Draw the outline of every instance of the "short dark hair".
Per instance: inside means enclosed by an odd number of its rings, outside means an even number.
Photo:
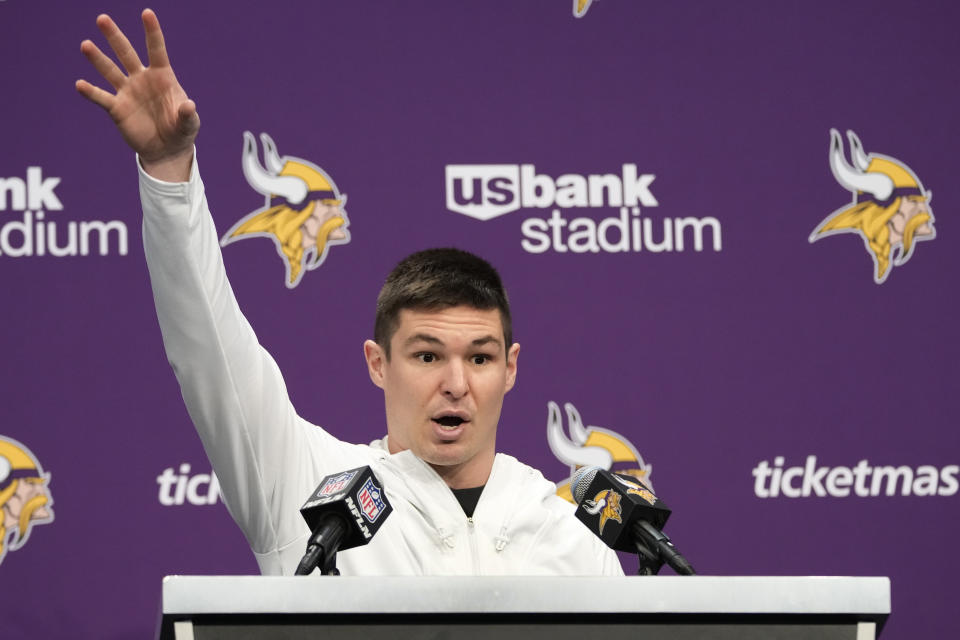
[[[437,310],[455,306],[464,305],[481,310],[497,309],[500,313],[506,350],[512,345],[512,326],[508,298],[498,273],[487,261],[471,253],[453,248],[438,248],[420,251],[403,259],[389,274],[378,296],[373,339],[384,349],[388,360],[390,356],[390,342],[399,324],[399,316],[402,309]]]

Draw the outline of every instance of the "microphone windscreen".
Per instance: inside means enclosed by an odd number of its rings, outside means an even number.
[[[580,504],[583,500],[586,494],[588,488],[602,467],[596,466],[578,468],[571,481],[571,492],[574,498],[575,504]]]

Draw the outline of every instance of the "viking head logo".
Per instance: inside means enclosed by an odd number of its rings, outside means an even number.
[[[557,495],[573,503],[570,485],[573,476],[578,469],[585,466],[597,466],[610,471],[616,465],[622,467],[614,471],[619,474],[632,475],[652,487],[649,479],[653,466],[645,463],[635,448],[626,438],[610,430],[594,426],[584,427],[580,414],[574,405],[568,402],[564,405],[570,436],[566,435],[559,405],[551,400],[548,404],[547,437],[549,448],[561,462],[570,465],[570,476],[564,481],[558,483]]]
[[[347,195],[341,195],[331,178],[320,168],[306,160],[287,156],[281,158],[272,139],[266,134],[261,134],[266,168],[260,165],[257,154],[257,144],[251,132],[244,132],[243,171],[250,186],[265,197],[264,206],[248,214],[233,226],[221,239],[221,245],[225,246],[236,240],[254,237],[266,237],[272,239],[286,267],[286,286],[291,289],[298,285],[306,271],[318,268],[326,259],[330,246],[349,243],[348,218],[343,208]]]
[[[0,563],[8,551],[14,551],[25,545],[34,526],[53,522],[52,498],[47,487],[50,479],[50,473],[44,473],[39,463],[25,446],[14,440],[0,436],[0,518]]]
[[[929,205],[933,193],[925,190],[917,177],[909,167],[893,158],[873,153],[866,155],[860,141],[854,132],[847,131],[851,152],[852,166],[844,159],[842,139],[839,131],[832,129],[829,157],[831,169],[837,181],[852,193],[852,202],[838,209],[824,219],[808,238],[811,243],[823,237],[841,233],[855,233],[861,237],[874,263],[874,279],[877,284],[884,283],[893,266],[903,266],[912,255],[918,241],[935,238],[934,217]]]
[[[620,494],[612,490],[604,490],[599,493],[592,499],[585,500],[582,504],[585,511],[592,515],[600,514],[599,525],[599,533],[602,534],[605,525],[608,520],[613,520],[622,524],[621,509],[621,498]]]

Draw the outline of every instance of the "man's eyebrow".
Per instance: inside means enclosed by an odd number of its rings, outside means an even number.
[[[425,333],[416,333],[407,338],[404,342],[404,346],[407,347],[416,343],[421,342],[439,346],[445,346],[443,341],[435,336]],[[480,347],[490,345],[495,345],[498,349],[502,348],[500,339],[492,335],[487,335],[471,341],[471,345],[475,347]]]
[[[438,338],[429,334],[422,333],[418,333],[412,335],[405,340],[404,345],[405,347],[417,342],[424,342],[441,346],[445,344]]]
[[[471,343],[471,344],[478,347],[487,345],[492,344],[499,349],[501,348],[501,341],[493,335],[488,335],[474,340]]]

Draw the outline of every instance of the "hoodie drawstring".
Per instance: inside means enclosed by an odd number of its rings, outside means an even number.
[[[507,534],[507,530],[506,526],[502,526],[499,533],[495,538],[495,548],[497,552],[502,552],[506,546],[509,542],[509,537],[505,534]]]
[[[453,535],[444,528],[442,527],[438,527],[437,530],[441,540],[446,546],[450,548],[454,548]]]

